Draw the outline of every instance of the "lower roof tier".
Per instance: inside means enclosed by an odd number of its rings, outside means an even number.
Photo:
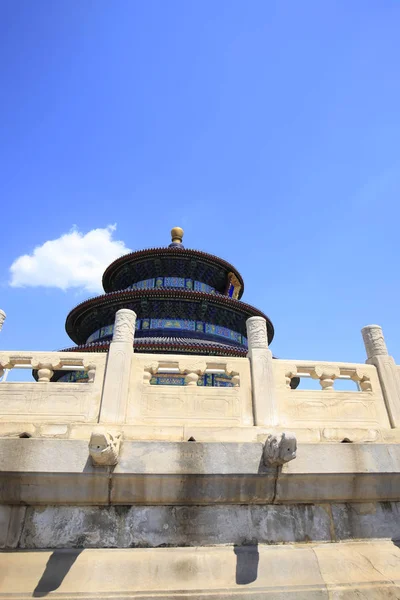
[[[262,312],[250,305],[224,296],[185,290],[147,289],[123,291],[106,294],[86,301],[80,304],[69,313],[66,322],[66,330],[71,339],[77,344],[84,345],[90,337],[101,328],[112,325],[115,319],[115,313],[122,308],[127,308],[133,310],[139,319],[153,319],[184,320],[227,328],[245,338],[246,334],[246,320],[253,316],[260,316],[266,319],[267,324],[268,342],[272,341],[274,334],[273,324]]]
[[[135,338],[134,347],[136,352],[145,353],[163,353],[186,354],[194,354],[218,356],[229,356],[244,357],[247,353],[247,349],[240,345],[235,346],[221,342],[185,337],[177,337],[173,336],[169,337],[150,336],[142,338]],[[83,344],[62,350],[68,352],[72,351],[83,352],[107,352],[109,348],[111,339]]]

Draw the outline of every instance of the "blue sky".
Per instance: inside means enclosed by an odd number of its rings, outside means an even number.
[[[244,300],[262,309],[274,322],[276,333],[271,349],[279,357],[362,362],[366,359],[359,329],[370,322],[382,324],[390,352],[400,361],[399,284],[400,108],[400,3],[396,1],[230,1],[42,0],[2,0],[0,26],[1,64],[0,124],[1,200],[0,306],[8,315],[0,337],[1,349],[57,349],[71,344],[64,330],[65,316],[77,303],[94,294],[92,267],[119,250],[167,245],[171,226],[180,225],[185,229],[184,245],[219,255],[236,266],[246,280]],[[31,262],[18,261],[18,275],[10,273],[11,264],[53,239],[59,241],[39,252],[30,277]]]

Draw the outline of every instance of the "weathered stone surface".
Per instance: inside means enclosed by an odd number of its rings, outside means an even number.
[[[330,593],[328,598],[338,600],[344,598],[348,599],[367,598],[373,600],[400,598],[400,549],[390,541],[385,542],[379,541],[370,541],[368,542],[343,543],[335,545],[315,545],[313,549],[317,558],[321,575]]]
[[[114,475],[121,474],[126,472],[141,474],[222,474],[222,475],[243,473],[256,474],[259,470],[263,447],[261,443],[230,443],[226,444],[187,442],[178,443],[170,442],[133,442],[125,441],[121,447],[119,463],[114,471]]]
[[[24,522],[26,507],[22,506],[0,506],[0,549],[9,548],[16,548],[20,539]]]
[[[396,502],[382,502],[380,503],[340,504],[336,505],[332,505],[332,514],[335,533],[338,540],[365,538],[391,538],[394,540],[400,540],[400,503]]]
[[[305,505],[279,506],[219,506],[173,507],[169,506],[133,507],[124,506],[118,507],[29,507],[20,543],[20,548],[120,547],[197,546],[224,544],[279,543],[284,542],[327,541],[331,539],[331,523],[329,511],[325,507]]]
[[[296,460],[286,464],[281,468],[263,466],[261,443],[137,442],[122,441],[119,463],[116,467],[92,467],[86,440],[32,438],[28,439],[2,438],[0,442],[0,502],[11,504],[106,504],[110,503],[123,504],[231,504],[302,503],[396,501],[400,499],[400,444],[299,444]]]
[[[222,544],[277,543],[331,541],[345,541],[358,539],[389,538],[400,541],[400,503],[355,504],[287,505],[227,505],[205,506],[106,506],[81,507],[63,506],[29,507],[26,513],[18,511],[20,507],[2,507],[0,518],[4,530],[13,530],[12,536],[3,533],[2,547],[15,547],[20,539],[19,548],[122,547],[199,546]]]
[[[275,487],[276,469],[272,468],[268,469],[262,465],[262,443],[248,444],[222,444],[212,443],[204,444],[192,442],[178,443],[159,442],[155,444],[150,442],[123,442],[119,462],[111,477],[111,503],[122,504],[209,504],[214,502],[235,504],[243,502],[256,503],[266,503],[272,501]]]

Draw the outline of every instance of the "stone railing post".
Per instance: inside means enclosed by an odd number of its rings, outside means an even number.
[[[266,321],[263,317],[250,317],[246,322],[248,342],[248,357],[250,360],[254,425],[259,426],[274,426],[278,423],[274,378],[273,375],[272,354],[268,347],[268,343]]]
[[[6,313],[2,310],[0,308],[0,332],[2,328],[5,320],[6,318]]]
[[[392,428],[400,427],[400,374],[393,357],[388,354],[388,352],[381,327],[377,325],[370,325],[362,328],[362,333],[367,355],[366,363],[376,366],[390,422]]]
[[[122,309],[116,312],[113,336],[108,353],[99,421],[103,423],[122,423],[125,421],[128,397],[131,363],[133,354],[133,347],[136,318],[136,313],[128,309]]]

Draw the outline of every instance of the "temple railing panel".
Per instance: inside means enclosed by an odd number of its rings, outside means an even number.
[[[8,380],[0,382],[0,421],[15,421],[28,419],[33,421],[93,422],[97,420],[99,414],[107,354],[98,353],[52,352],[19,352],[11,351],[0,353],[0,376],[7,371],[9,375]],[[50,381],[55,371],[75,371],[86,371],[88,377],[79,383],[67,382],[54,382]],[[32,369],[37,371],[38,381],[20,382],[9,381],[13,369]]]
[[[372,365],[352,363],[331,363],[316,361],[298,361],[273,360],[274,376],[278,406],[279,422],[282,426],[303,427],[369,427],[373,426],[386,427],[390,425],[376,368]],[[335,389],[336,382],[347,381],[354,382],[354,391],[349,390]],[[315,380],[319,389],[301,389],[306,377]],[[291,389],[290,384],[293,377],[300,377],[300,384],[298,389]]]
[[[206,356],[162,355],[135,353],[133,357],[129,393],[127,416],[127,423],[178,425],[200,423],[206,425],[227,426],[253,425],[250,368],[249,359]],[[214,385],[209,385],[212,376]]]

